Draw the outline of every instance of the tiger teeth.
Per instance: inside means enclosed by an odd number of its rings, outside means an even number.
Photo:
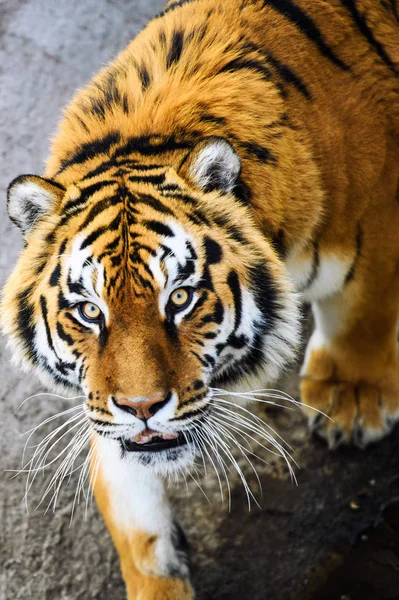
[[[156,437],[166,440],[172,440],[178,438],[178,433],[168,434],[147,429],[141,432],[133,438],[133,441],[138,444],[143,444],[147,443]]]

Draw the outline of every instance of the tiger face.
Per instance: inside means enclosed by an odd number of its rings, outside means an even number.
[[[211,139],[191,153],[183,174],[172,166],[124,157],[123,166],[116,160],[96,167],[67,187],[36,176],[20,176],[9,187],[9,216],[23,229],[26,245],[6,286],[2,306],[3,327],[11,341],[14,357],[28,370],[33,369],[48,386],[84,394],[87,417],[95,433],[119,448],[121,457],[163,473],[188,465],[196,455],[196,436],[201,434],[201,423],[212,410],[212,396],[214,387],[244,389],[277,377],[283,365],[292,358],[298,337],[297,302],[278,256],[253,221],[248,208],[234,195],[241,162],[231,145],[222,139]]]

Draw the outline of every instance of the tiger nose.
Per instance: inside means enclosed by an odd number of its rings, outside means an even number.
[[[166,396],[161,393],[155,393],[148,397],[137,398],[117,397],[112,398],[115,405],[122,410],[131,414],[142,420],[146,420],[153,416],[168,403],[173,393],[169,392]]]

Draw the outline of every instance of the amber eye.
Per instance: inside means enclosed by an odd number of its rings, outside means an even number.
[[[78,305],[78,309],[81,317],[85,320],[89,322],[100,322],[103,316],[102,312],[99,307],[95,304],[90,302],[83,302]]]
[[[187,307],[190,303],[192,298],[193,292],[192,288],[186,288],[182,287],[174,290],[170,296],[169,301],[170,306],[176,311],[180,311]]]

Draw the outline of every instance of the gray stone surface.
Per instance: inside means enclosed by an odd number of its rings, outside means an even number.
[[[299,487],[292,486],[283,465],[273,456],[269,466],[257,461],[263,489],[260,507],[247,511],[245,497],[237,477],[232,475],[233,508],[231,513],[219,502],[217,478],[211,473],[200,481],[210,500],[210,505],[192,479],[186,485],[181,481],[171,489],[172,500],[190,538],[193,551],[193,577],[199,600],[244,600],[333,599],[351,593],[351,599],[369,600],[399,597],[389,590],[398,589],[397,564],[386,554],[372,555],[361,574],[339,579],[339,569],[351,554],[356,533],[377,519],[382,504],[399,494],[399,488],[394,478],[397,466],[398,434],[365,453],[351,451],[329,454],[321,443],[309,439],[301,414],[295,412],[258,410],[291,443],[301,469],[298,473]],[[51,0],[0,0],[0,240],[0,285],[10,271],[21,247],[20,237],[5,215],[5,189],[12,178],[24,172],[41,173],[50,137],[55,128],[62,108],[77,88],[122,48],[161,6],[161,0],[69,0],[64,2]],[[77,508],[72,523],[70,518],[76,480],[63,487],[56,512],[33,511],[42,496],[43,484],[39,476],[29,494],[29,515],[23,501],[26,477],[22,474],[13,479],[7,470],[19,468],[25,439],[22,434],[46,418],[70,406],[66,401],[45,396],[34,397],[18,408],[24,399],[42,391],[42,387],[10,366],[9,354],[2,339],[0,345],[1,414],[0,445],[1,468],[0,481],[0,600],[123,600],[124,592],[115,551],[95,506],[89,507],[86,519],[84,505]],[[296,375],[290,374],[281,386],[295,395],[297,391]],[[257,483],[249,466],[242,465],[250,482]],[[324,582],[335,578],[336,586]],[[271,459],[262,451],[262,458]],[[44,427],[42,435],[51,429]]]

